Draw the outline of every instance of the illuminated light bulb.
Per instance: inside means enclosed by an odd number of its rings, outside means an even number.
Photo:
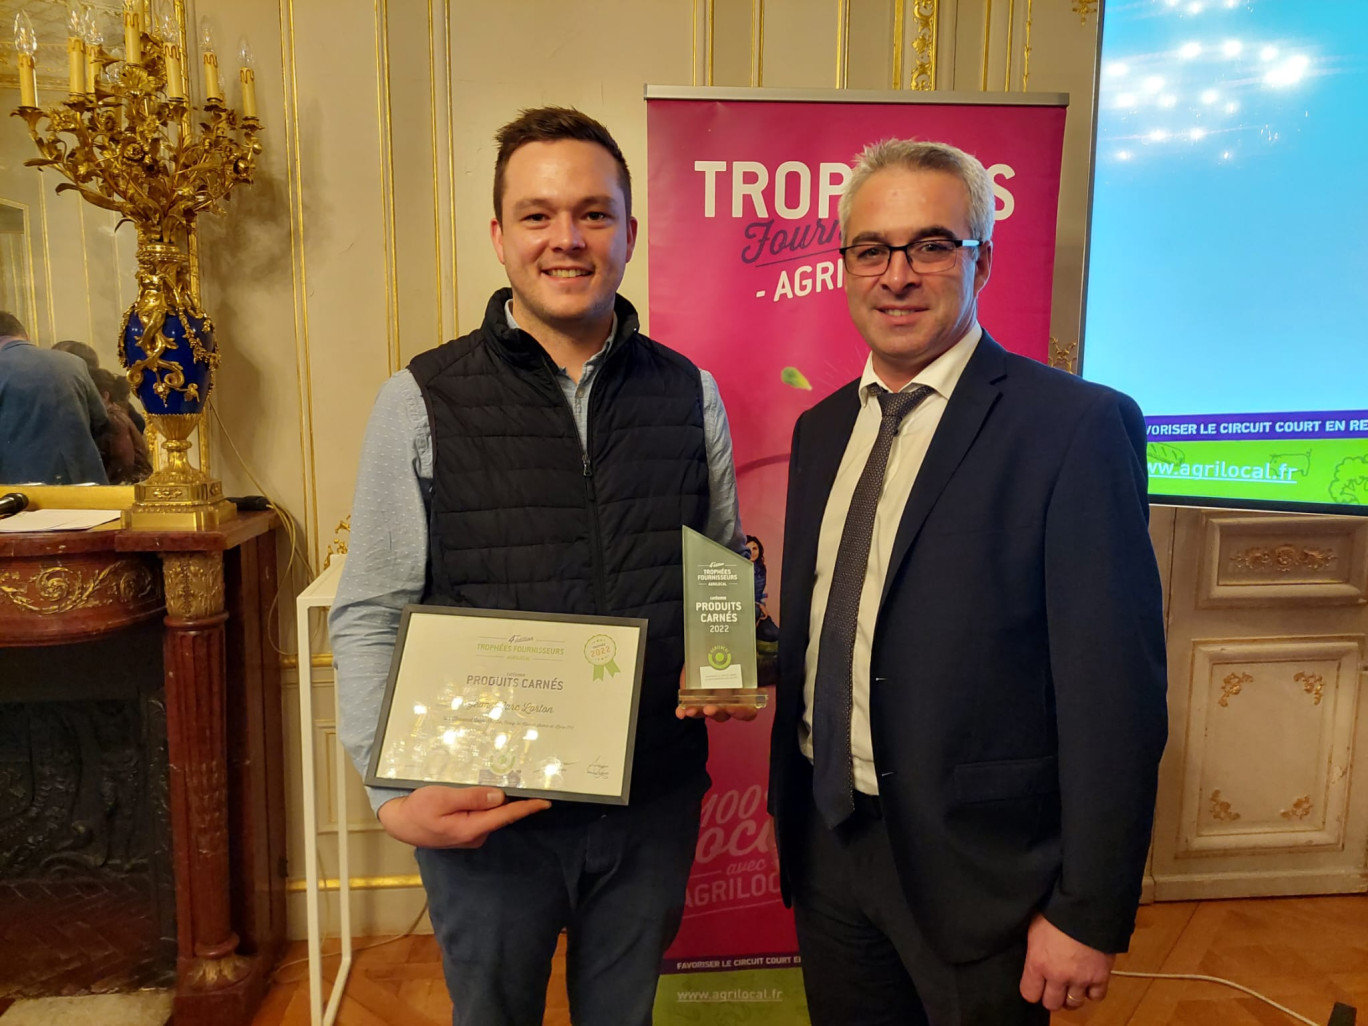
[[[32,23],[26,11],[21,10],[16,13],[14,20],[14,43],[16,50],[32,58],[37,53],[38,43]]]
[[[1133,155],[1129,150],[1119,150],[1115,155],[1117,160],[1124,161],[1128,161],[1132,159]]]
[[[1225,0],[1224,5],[1227,9],[1235,9],[1238,5],[1239,0]]]
[[[534,728],[529,728],[524,735],[524,740],[531,741],[537,740],[539,736],[538,731]]]
[[[1224,107],[1225,113],[1232,114],[1239,110],[1239,104],[1234,101],[1229,101]]]
[[[450,708],[454,711],[459,709],[465,700],[459,696],[454,698],[453,698],[450,704]]]
[[[1241,41],[1232,39],[1223,42],[1221,46],[1221,51],[1224,56],[1230,58],[1238,56],[1243,51],[1243,45]]]
[[[1206,131],[1199,127],[1193,127],[1188,133],[1189,138],[1194,141],[1199,141],[1205,137]]]
[[[1176,106],[1177,100],[1176,96],[1170,94],[1166,94],[1158,98],[1158,104],[1161,108],[1170,109]]]
[[[443,742],[450,747],[454,746],[458,735],[454,729],[448,729],[443,733],[442,738]]]
[[[1201,2],[1193,2],[1188,5],[1187,10],[1189,14],[1196,15],[1202,13],[1204,6]]]
[[[88,47],[100,46],[104,41],[97,14],[93,7],[84,6],[81,22],[81,34]]]
[[[1222,152],[1221,157],[1222,161],[1227,161],[1231,159],[1232,155],[1231,151],[1226,150]]]
[[[165,43],[178,42],[178,33],[174,13],[168,0],[154,0],[152,7],[151,30]]]
[[[420,703],[416,703],[413,708],[414,715],[425,715],[428,711],[426,706]]]
[[[1264,81],[1267,85],[1278,88],[1294,85],[1304,77],[1309,66],[1309,59],[1303,55],[1295,55],[1272,68],[1265,74]]]
[[[504,703],[500,702],[490,709],[487,715],[489,719],[497,720],[501,718],[505,709]]]
[[[1191,59],[1200,56],[1202,49],[1201,44],[1194,41],[1183,44],[1178,51],[1180,57],[1187,59]]]
[[[1169,138],[1169,134],[1166,130],[1156,128],[1147,133],[1146,139],[1151,142],[1161,142],[1165,141]]]
[[[83,7],[73,2],[68,4],[68,32],[69,36],[84,39],[82,27],[84,12]]]
[[[1200,95],[1200,99],[1203,104],[1207,105],[1211,105],[1215,103],[1219,100],[1219,95],[1217,91],[1213,89],[1206,89]]]
[[[502,750],[508,744],[509,736],[505,733],[499,733],[494,740],[494,747],[498,750]]]
[[[563,768],[563,764],[557,759],[552,759],[547,762],[543,768],[544,777],[550,778],[559,775]]]
[[[1259,56],[1262,61],[1266,62],[1270,62],[1276,59],[1279,52],[1277,46],[1267,45],[1260,50]]]

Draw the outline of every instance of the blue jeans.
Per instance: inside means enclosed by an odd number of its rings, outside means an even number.
[[[662,956],[678,931],[698,835],[701,798],[708,784],[704,774],[688,785],[629,807],[607,807],[587,822],[538,824],[539,814],[494,834],[478,849],[416,849],[453,1006],[453,1026],[541,1026],[552,959],[561,929],[567,929],[567,987],[572,1021],[579,1026],[649,1026]]]

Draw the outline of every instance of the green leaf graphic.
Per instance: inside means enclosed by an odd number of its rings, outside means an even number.
[[[1147,448],[1147,460],[1179,465],[1186,463],[1186,457],[1182,450],[1169,445],[1158,443],[1148,443]]]
[[[791,366],[785,366],[781,372],[781,381],[788,386],[803,390],[811,390],[812,386],[802,372],[795,367]]]

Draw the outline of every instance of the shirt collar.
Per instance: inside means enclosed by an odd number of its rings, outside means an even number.
[[[0,336],[0,351],[17,345],[28,345],[33,346],[34,344],[31,340],[21,336]]]
[[[900,390],[905,392],[918,385],[929,385],[937,394],[948,400],[983,334],[982,329],[976,319],[967,332],[949,349],[937,357]],[[859,385],[859,396],[862,407],[877,391],[890,391],[874,371],[872,353],[868,356]]]
[[[615,310],[608,335],[601,349],[587,360],[586,364],[597,361],[608,353],[614,344],[618,330],[618,316]],[[511,298],[505,302],[504,313],[509,328],[515,331],[520,330],[513,313]],[[560,370],[565,371],[564,366]]]

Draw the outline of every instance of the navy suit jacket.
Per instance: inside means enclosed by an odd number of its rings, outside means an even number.
[[[1036,910],[1075,939],[1105,952],[1125,951],[1133,926],[1152,823],[1158,761],[1166,738],[1166,678],[1160,581],[1148,531],[1144,420],[1135,402],[1117,392],[1007,352],[985,334],[955,387],[914,484],[896,535],[873,637],[870,696],[874,756],[882,804],[902,888],[917,923],[941,958],[958,963],[988,957],[1020,939]],[[819,529],[827,499],[858,411],[857,381],[842,388],[798,418],[791,449],[781,592],[780,679],[772,745],[770,808],[775,815],[785,898],[791,894],[805,816],[811,814],[810,775],[797,743]]]

